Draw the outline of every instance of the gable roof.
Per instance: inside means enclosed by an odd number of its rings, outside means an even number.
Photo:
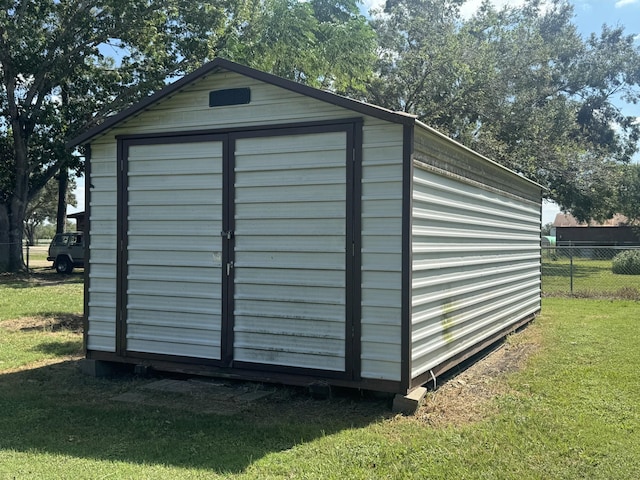
[[[407,125],[413,125],[418,117],[402,112],[397,112],[311,87],[267,73],[221,58],[217,58],[198,69],[130,107],[115,115],[108,117],[104,122],[69,141],[67,146],[75,146],[85,143],[109,129],[148,108],[154,104],[175,93],[196,81],[212,73],[223,70],[234,72],[256,80],[271,84],[291,91],[366,115],[396,123]]]

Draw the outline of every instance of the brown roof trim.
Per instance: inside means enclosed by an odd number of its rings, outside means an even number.
[[[412,125],[416,120],[415,116],[401,112],[395,112],[384,108],[347,98],[336,94],[311,87],[264,72],[221,58],[216,58],[188,75],[167,86],[161,90],[117,114],[107,118],[102,124],[87,131],[69,141],[66,146],[71,147],[87,143],[89,140],[131,117],[148,108],[152,105],[171,95],[202,77],[219,70],[227,70],[313,98],[366,115],[396,123],[407,125]]]

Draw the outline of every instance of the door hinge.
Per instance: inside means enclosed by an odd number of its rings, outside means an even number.
[[[231,240],[234,236],[234,232],[230,230],[228,231],[221,231],[220,233],[222,237],[226,237],[227,240]]]

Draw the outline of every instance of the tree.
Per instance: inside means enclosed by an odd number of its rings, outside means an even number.
[[[23,268],[21,245],[27,205],[62,168],[78,172],[82,170],[82,155],[73,155],[65,143],[83,130],[101,123],[107,117],[164,86],[168,80],[189,72],[217,54],[255,64],[280,75],[336,90],[362,87],[367,73],[365,66],[374,46],[374,37],[361,16],[356,13],[354,0],[314,0],[308,3],[289,0],[224,0],[216,1],[162,0],[131,1],[119,0],[42,0],[35,2],[16,0],[0,6],[0,271],[15,271]],[[356,53],[353,62],[348,61],[352,44]]]
[[[581,220],[606,218],[614,211],[617,185],[621,175],[620,168],[630,160],[637,147],[640,129],[634,118],[624,116],[614,102],[621,100],[635,103],[640,97],[640,50],[630,35],[625,35],[621,28],[603,27],[602,33],[583,40],[572,23],[573,8],[566,0],[528,0],[522,7],[506,7],[498,11],[486,0],[472,19],[464,20],[459,16],[457,0],[397,0],[387,2],[384,15],[378,15],[375,24],[385,47],[377,70],[378,78],[370,95],[377,103],[412,113],[455,139],[547,187],[546,195]]]
[[[94,117],[98,103],[119,98],[113,86],[122,86],[122,82],[105,83],[103,78],[117,74],[104,66],[114,66],[100,54],[99,46],[107,44],[113,39],[127,39],[127,46],[141,57],[160,42],[156,27],[161,23],[150,2],[130,4],[122,1],[87,2],[80,0],[44,0],[37,2],[5,2],[0,11],[0,133],[4,146],[4,178],[0,207],[0,270],[15,271],[24,268],[21,253],[22,236],[27,204],[63,166],[73,166],[75,160],[64,144],[72,130],[69,126]],[[132,59],[123,59],[120,71],[131,74],[140,71],[142,85],[147,78],[156,87],[165,79],[154,68],[149,75]],[[82,111],[72,111],[79,106],[78,101],[67,103],[70,91],[83,82],[85,96],[81,101]]]
[[[383,12],[376,12],[372,24],[378,35],[379,47],[379,59],[377,63],[377,76],[371,83],[366,99],[372,103],[382,105],[391,109],[415,114],[441,128],[450,124],[451,112],[455,112],[460,106],[459,88],[468,82],[466,76],[471,72],[462,57],[460,38],[457,34],[457,23],[459,19],[459,7],[465,0],[388,0]]]
[[[237,38],[229,46],[227,57],[240,63],[318,88],[327,89],[340,93],[362,93],[371,74],[375,56],[376,41],[375,34],[365,18],[359,12],[356,0],[311,0],[303,2],[296,0],[253,0],[245,11],[247,22],[240,26]]]
[[[58,182],[55,177],[47,183],[43,189],[29,201],[25,214],[25,219],[24,234],[29,245],[34,245],[37,238],[37,232],[42,224],[48,221],[52,223],[56,219],[58,207]],[[76,200],[73,191],[75,187],[75,178],[69,177],[69,189],[67,190],[65,204],[76,206]]]
[[[640,164],[631,164],[626,167],[624,173],[619,192],[618,203],[618,212],[624,215],[629,219],[629,223],[640,228]]]

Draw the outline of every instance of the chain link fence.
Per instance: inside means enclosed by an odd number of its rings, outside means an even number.
[[[609,298],[618,298],[640,300],[640,275],[630,271],[613,272],[613,259],[625,251],[636,250],[640,256],[640,246],[633,247],[578,245],[569,246],[542,246],[542,292],[544,296],[563,296]],[[28,268],[36,266],[51,266],[46,260],[47,245],[28,246],[23,244],[23,257]]]
[[[613,268],[614,258],[623,252],[631,250],[640,250],[640,246],[628,247],[581,245],[569,246],[547,246],[542,248],[542,291],[544,296],[565,296],[588,297],[619,298],[640,300],[640,276],[627,267],[615,274]]]
[[[50,241],[46,239],[36,243],[34,246],[26,242],[22,242],[22,250],[23,260],[27,269],[31,269],[33,267],[49,266],[50,262],[46,261],[47,252]],[[0,248],[8,248],[13,245],[17,245],[17,243],[0,243]]]

